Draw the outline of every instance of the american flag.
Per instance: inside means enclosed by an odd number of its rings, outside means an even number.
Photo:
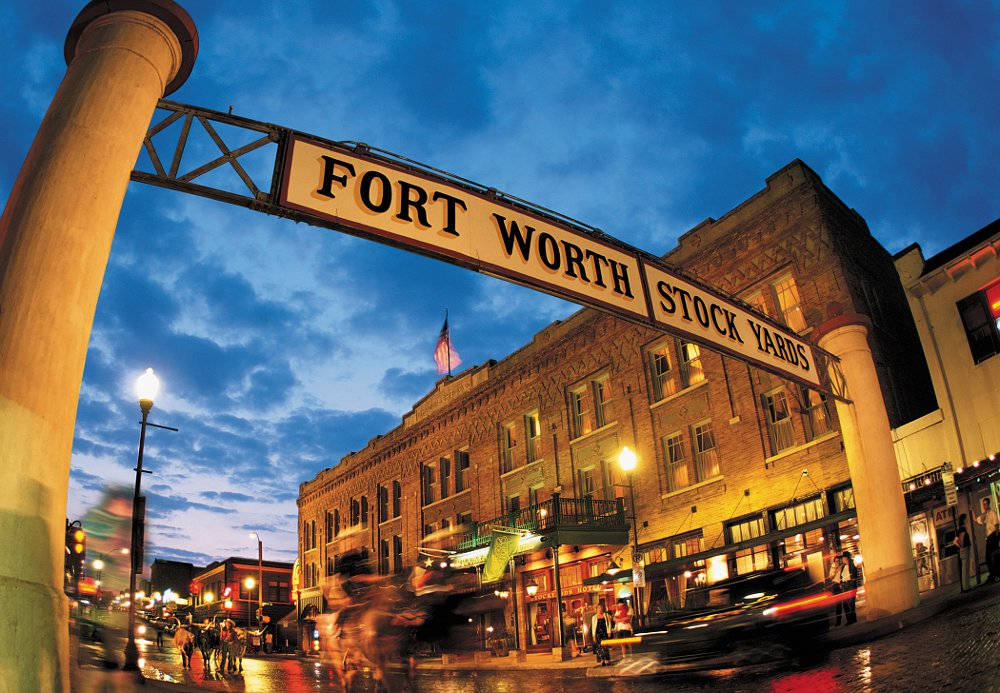
[[[462,362],[450,338],[447,313],[435,347],[434,356],[438,374],[451,374],[452,368],[461,365]]]

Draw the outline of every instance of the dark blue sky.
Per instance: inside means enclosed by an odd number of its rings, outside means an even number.
[[[190,79],[171,99],[276,123],[332,139],[360,140],[405,155],[565,213],[653,253],[667,252],[680,234],[708,216],[720,216],[764,186],[764,178],[799,157],[864,218],[890,252],[917,241],[928,256],[999,217],[998,189],[1000,89],[1000,6],[995,2],[852,2],[745,3],[447,2],[267,2],[251,0],[188,1],[184,3],[200,30],[201,52]],[[467,365],[506,356],[549,322],[575,311],[572,304],[390,248],[166,190],[132,184],[125,201],[96,316],[80,402],[67,513],[79,517],[106,483],[130,483],[138,429],[133,379],[151,365],[164,381],[151,420],[181,428],[180,434],[156,430],[148,437],[150,556],[173,556],[198,561],[254,552],[246,532],[260,529],[269,559],[293,559],[298,484],[391,427],[436,381],[431,351],[447,307],[454,341]],[[64,36],[82,2],[6,3],[0,11],[4,79],[0,87],[0,194],[5,198],[63,71]]]

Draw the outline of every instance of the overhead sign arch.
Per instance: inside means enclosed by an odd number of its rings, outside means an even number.
[[[133,170],[133,180],[190,192],[318,226],[330,228],[432,257],[557,296],[700,344],[806,386],[842,399],[843,391],[828,379],[829,366],[836,359],[783,325],[668,265],[661,259],[563,215],[426,165],[356,142],[338,142],[230,114],[161,100],[158,107],[168,114],[151,127],[143,143],[153,171]],[[196,120],[218,147],[221,155],[186,172],[180,172],[192,126]],[[267,190],[254,182],[239,158],[270,144],[276,144],[271,182]],[[201,176],[228,164],[247,188],[237,193],[196,182]],[[259,138],[230,151],[212,122],[261,133]],[[163,167],[156,137],[180,120],[168,168]]]

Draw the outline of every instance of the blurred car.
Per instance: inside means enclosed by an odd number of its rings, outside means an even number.
[[[684,609],[649,615],[646,629],[630,638],[606,640],[605,645],[629,644],[637,652],[651,653],[664,665],[673,668],[704,668],[760,662],[804,653],[815,647],[817,638],[829,629],[829,617],[837,602],[847,598],[847,594],[835,594],[820,583],[814,583],[805,568],[754,572],[688,591]]]

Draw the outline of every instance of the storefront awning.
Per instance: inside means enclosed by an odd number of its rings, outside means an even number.
[[[773,531],[764,535],[733,544],[709,549],[696,553],[648,565],[645,568],[646,580],[661,579],[695,561],[706,560],[717,555],[730,553],[751,548],[799,534],[803,534],[812,530],[832,525],[855,518],[858,513],[853,508],[786,529]],[[626,574],[631,577],[631,570]]]

